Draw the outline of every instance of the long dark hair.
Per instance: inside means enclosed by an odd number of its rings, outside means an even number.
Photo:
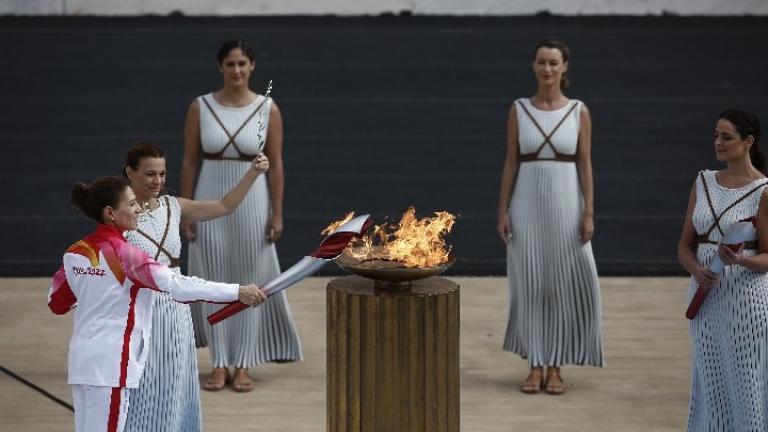
[[[753,113],[744,109],[731,108],[724,111],[719,115],[718,119],[723,119],[731,122],[742,139],[746,139],[749,135],[753,137],[753,142],[749,152],[752,165],[766,175],[766,157],[762,152],[759,145],[761,134],[761,129],[758,117]]]
[[[255,63],[255,54],[253,50],[250,45],[243,41],[239,39],[232,39],[224,42],[220,47],[217,53],[218,64],[222,65],[224,59],[232,50],[236,49],[240,49],[250,61],[251,63]]]
[[[70,201],[78,210],[91,219],[99,223],[104,223],[102,216],[103,209],[108,206],[116,207],[122,196],[130,185],[127,179],[120,177],[108,176],[106,177],[100,177],[89,183],[79,181],[74,184],[71,190]]]
[[[560,39],[553,37],[549,37],[539,41],[536,45],[534,50],[533,57],[535,59],[539,49],[542,48],[556,49],[560,51],[563,59],[563,63],[568,63],[570,58],[570,50],[566,43]],[[560,83],[560,88],[562,92],[571,84],[566,70],[562,75]]]

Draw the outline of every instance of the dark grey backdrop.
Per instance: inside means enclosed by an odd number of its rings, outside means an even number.
[[[0,140],[2,175],[7,192],[0,210],[0,236],[6,244],[0,253],[0,275],[50,275],[56,268],[64,248],[93,227],[68,206],[68,192],[73,181],[119,172],[124,151],[135,140],[155,140],[169,150],[170,187],[178,189],[184,112],[191,99],[221,85],[214,54],[220,42],[235,35],[253,43],[259,54],[254,86],[263,90],[268,79],[275,80],[273,95],[284,113],[286,178],[285,235],[278,248],[284,268],[317,245],[321,227],[350,210],[397,218],[411,204],[423,215],[444,209],[460,215],[450,240],[459,259],[453,274],[504,274],[504,250],[494,232],[498,181],[504,150],[505,119],[510,101],[533,93],[535,84],[530,68],[532,47],[542,36],[557,35],[573,47],[569,96],[586,101],[593,114],[597,232],[593,244],[601,274],[678,274],[675,248],[691,182],[699,169],[718,166],[713,157],[711,133],[717,113],[730,105],[748,107],[768,119],[767,65],[768,18],[589,17],[565,18],[541,16],[505,18],[384,17],[371,18],[297,17],[222,18],[149,17],[135,18],[0,18]]]

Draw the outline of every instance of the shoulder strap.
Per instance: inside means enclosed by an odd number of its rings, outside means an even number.
[[[712,215],[714,219],[714,223],[706,233],[707,237],[712,230],[716,225],[722,236],[724,234],[719,224],[719,218],[715,210],[711,199],[706,181],[704,176],[704,172],[702,170],[699,174],[700,179],[703,186],[704,191],[708,206]]]
[[[227,146],[229,146],[233,141],[233,137],[229,131],[218,116],[215,111],[207,100],[205,96],[201,97],[201,98],[209,111],[212,115],[215,120],[219,125],[229,140],[221,151],[223,153]]]
[[[177,260],[177,258],[173,257],[171,253],[150,236],[146,233],[139,229],[135,230],[143,236],[153,244],[157,247],[158,251],[155,256],[154,259],[157,261],[161,252],[164,254],[173,262],[173,260]]]
[[[751,189],[736,200],[723,210],[720,215],[715,217],[715,223],[710,228],[705,235],[708,237],[711,232],[716,226],[720,232],[724,235],[719,223],[721,219],[728,211],[751,195],[758,190],[768,185],[768,181],[765,181]]]
[[[551,139],[557,131],[578,105],[578,102],[574,102],[566,113],[560,120],[550,133],[546,137],[546,141],[542,145],[542,149],[544,144],[548,144],[556,154],[557,150],[551,141]]]
[[[171,222],[171,211],[169,199],[168,199],[167,194],[164,198],[166,205],[166,222],[163,234],[161,239],[159,243],[162,246],[164,246],[169,230]],[[155,257],[156,261],[159,256],[160,250],[159,249]],[[166,252],[165,253],[170,257],[168,258],[173,258]],[[162,251],[165,251],[164,247]]]
[[[232,137],[232,143],[237,149],[238,153],[243,154],[239,149],[234,141],[234,139],[250,121],[260,110],[264,105],[269,97],[264,97],[262,101],[259,104],[253,111],[244,121],[241,125],[235,132]]]
[[[256,114],[269,98],[265,97],[263,99],[250,115],[249,115],[235,132],[234,134],[231,134],[205,97],[202,97],[202,99],[208,109],[225,134],[228,138],[228,142],[226,144],[218,154],[223,154],[226,149],[231,143],[239,155],[244,155],[237,145],[235,139],[237,136]]]
[[[547,134],[535,119],[525,105],[523,101],[519,101],[519,104],[525,113],[534,125],[539,131],[545,139],[546,141],[547,137]]]
[[[167,194],[164,198],[166,205],[167,209],[166,214],[167,215],[166,220],[164,231],[161,240],[158,242],[149,235],[140,229],[135,230],[147,239],[157,247],[157,251],[154,256],[154,259],[157,261],[161,252],[165,254],[168,258],[172,260],[176,259],[164,248],[164,244],[168,234],[171,221],[171,213],[170,204]]]
[[[578,105],[578,101],[574,102],[564,116],[560,120],[549,134],[546,133],[533,116],[521,100],[520,105],[526,114],[534,125],[544,137],[544,141],[534,153],[538,155],[545,145],[549,145],[552,150],[557,154],[558,152],[550,140]]]
[[[744,200],[758,190],[762,188],[768,184],[768,181],[761,183],[755,187],[751,189],[731,204],[720,214],[720,218],[728,211],[736,205]]]

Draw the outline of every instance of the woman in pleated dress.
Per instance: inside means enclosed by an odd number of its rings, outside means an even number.
[[[253,92],[249,86],[249,78],[255,67],[255,56],[251,48],[240,40],[224,42],[217,55],[224,86],[217,91],[199,97],[189,106],[185,127],[185,146],[181,180],[182,196],[203,199],[219,196],[238,180],[256,154],[263,152],[270,159],[270,169],[266,177],[259,178],[241,206],[232,215],[195,226],[183,221],[182,226],[190,242],[189,273],[196,276],[216,275],[223,280],[233,281],[254,279],[263,285],[281,273],[274,242],[281,237],[283,229],[282,209],[284,184],[282,158],[283,132],[280,111],[271,98]],[[302,354],[298,334],[290,312],[285,292],[270,297],[262,306],[242,312],[214,326],[209,325],[205,317],[221,308],[216,305],[202,304],[193,306],[192,312],[198,346],[209,345],[214,369],[202,385],[207,390],[218,391],[231,381],[233,390],[244,392],[252,390],[255,384],[247,372],[249,368],[267,362],[288,362],[301,360]],[[230,378],[229,368],[234,368],[234,376]]]
[[[697,177],[691,191],[684,225],[678,247],[679,261],[692,276],[689,291],[690,300],[699,285],[710,288],[710,292],[690,324],[692,343],[692,373],[688,428],[690,432],[727,431],[755,432],[768,430],[768,181],[765,174],[765,158],[758,146],[761,134],[759,122],[755,115],[744,110],[730,109],[720,114],[714,130],[714,148],[717,160],[727,164],[721,171],[701,171]],[[757,242],[746,242],[738,253],[720,244],[724,234],[734,222],[756,217]],[[707,268],[717,253],[726,265],[721,274],[715,274]]]
[[[590,241],[593,234],[593,184],[591,162],[591,121],[586,105],[577,100],[567,98],[563,92],[568,84],[567,76],[569,49],[562,41],[552,38],[538,42],[534,52],[533,70],[538,82],[538,89],[534,97],[516,100],[511,106],[508,118],[507,153],[502,174],[498,210],[497,232],[507,247],[507,270],[510,293],[509,314],[503,348],[528,360],[530,373],[521,386],[523,393],[538,393],[543,385],[547,393],[559,395],[567,389],[559,368],[565,364],[603,366],[601,334],[601,304],[597,273]]]
[[[192,432],[202,430],[197,360],[190,308],[188,304],[175,302],[167,293],[153,291],[152,328],[146,364],[139,388],[132,392],[126,423],[126,432]],[[170,196],[164,190],[166,179],[166,154],[163,148],[154,143],[140,142],[133,145],[126,155],[124,171],[139,202],[145,210],[139,215],[138,229],[125,231],[125,238],[157,261],[168,266],[179,275],[181,245],[179,226],[181,217],[195,221],[204,221],[230,214],[242,201],[257,178],[269,168],[268,160],[263,154],[257,158],[235,187],[220,200],[196,201]]]

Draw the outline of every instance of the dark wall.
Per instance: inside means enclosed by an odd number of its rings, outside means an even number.
[[[284,268],[317,245],[320,229],[349,210],[396,218],[411,204],[422,214],[447,209],[461,216],[449,238],[460,260],[451,271],[462,274],[504,274],[505,252],[495,233],[498,180],[505,148],[505,118],[512,100],[531,95],[536,88],[530,65],[534,42],[549,34],[564,38],[572,47],[570,96],[587,102],[594,122],[593,153],[596,196],[596,231],[594,246],[600,274],[667,274],[680,272],[674,251],[691,184],[698,170],[715,167],[711,135],[717,113],[729,106],[753,108],[768,123],[768,61],[765,56],[768,22],[766,18],[586,17],[451,18],[401,17],[357,18],[181,18],[4,18],[0,18],[0,144],[2,175],[7,187],[0,213],[0,236],[9,245],[0,252],[0,275],[50,275],[57,267],[64,248],[93,227],[67,204],[71,182],[119,172],[125,150],[134,140],[156,140],[169,150],[170,187],[178,189],[185,109],[194,96],[219,88],[221,80],[214,61],[218,43],[235,35],[251,42],[259,51],[254,87],[262,92],[268,79],[274,79],[273,95],[284,115],[286,179],[285,235],[278,248]]]

